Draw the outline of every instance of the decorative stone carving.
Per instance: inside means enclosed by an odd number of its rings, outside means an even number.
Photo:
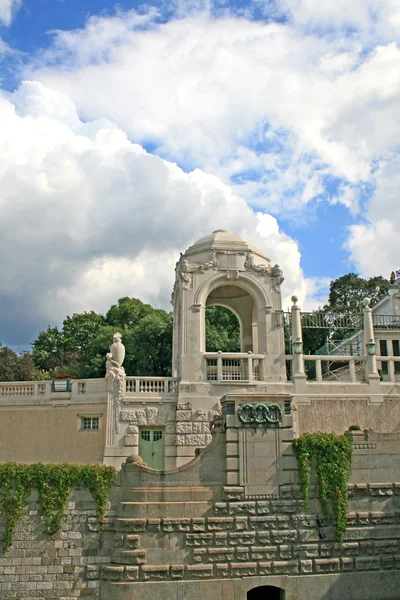
[[[280,265],[275,264],[270,270],[270,272],[272,288],[276,293],[280,293],[280,285],[284,280],[283,273],[279,266]]]
[[[254,405],[247,403],[241,405],[238,410],[238,416],[241,422],[245,424],[259,425],[264,424],[272,424],[276,425],[280,423],[282,419],[282,410],[278,404],[268,404],[258,403]]]
[[[213,437],[216,433],[225,431],[225,425],[224,420],[222,414],[214,414],[212,422],[211,420],[210,427],[211,434]]]
[[[254,256],[252,252],[246,252],[246,259],[244,265],[245,267],[263,275],[271,277],[271,282],[272,288],[275,292],[279,293],[280,289],[280,285],[284,280],[282,271],[277,264],[272,267],[269,265],[256,265],[254,262]]]

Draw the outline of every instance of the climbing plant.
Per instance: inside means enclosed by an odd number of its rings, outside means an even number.
[[[335,435],[334,433],[306,433],[293,441],[293,448],[298,461],[300,479],[305,507],[307,511],[309,503],[309,491],[312,467],[314,466],[317,480],[319,498],[324,515],[328,517],[329,500],[336,520],[336,538],[341,544],[346,528],[348,509],[348,485],[350,470],[352,450],[351,442],[347,437]]]
[[[97,516],[102,530],[107,501],[115,475],[115,468],[98,465],[80,465],[69,463],[61,463],[49,464],[35,463],[28,465],[12,462],[0,464],[0,509],[4,520],[5,530],[3,540],[3,551],[6,552],[11,547],[13,534],[25,507],[32,488],[37,488],[39,496],[39,513],[43,515],[47,533],[51,535],[59,531],[67,500],[72,487],[84,487],[91,492],[95,501]]]

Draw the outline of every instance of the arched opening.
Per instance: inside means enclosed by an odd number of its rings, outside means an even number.
[[[247,600],[284,600],[285,596],[285,593],[283,589],[278,587],[272,586],[261,586],[254,588],[247,592]]]
[[[232,282],[232,283],[220,285],[214,288],[209,294],[206,301],[206,316],[208,307],[218,307],[219,311],[216,315],[224,318],[221,320],[233,325],[234,321],[231,315],[233,313],[240,324],[240,339],[235,350],[219,348],[221,351],[240,352],[257,352],[257,340],[254,340],[254,330],[258,327],[254,322],[254,317],[256,314],[254,297],[246,290]],[[230,326],[228,332],[233,331],[233,335],[237,335],[235,330]],[[215,347],[213,350],[207,348],[207,351],[218,351]],[[228,310],[230,312],[222,312],[223,308]],[[206,317],[206,326],[207,324],[207,315]]]
[[[240,323],[233,311],[223,306],[217,305],[207,306],[205,315],[206,327],[206,352],[241,352],[241,332]]]

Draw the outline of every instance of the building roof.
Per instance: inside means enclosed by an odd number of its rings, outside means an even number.
[[[238,235],[228,230],[218,229],[196,241],[193,245],[192,244],[184,254],[188,255],[196,254],[208,250],[227,250],[250,251],[269,261],[263,252],[248,242]]]

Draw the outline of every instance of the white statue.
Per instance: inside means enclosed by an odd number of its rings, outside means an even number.
[[[119,418],[120,404],[125,392],[125,371],[122,365],[125,357],[125,348],[121,341],[121,334],[116,332],[113,337],[113,343],[110,348],[110,352],[106,354],[106,373],[105,377],[108,382],[108,404],[107,427],[107,437],[106,446],[113,446],[114,433],[119,433]]]

